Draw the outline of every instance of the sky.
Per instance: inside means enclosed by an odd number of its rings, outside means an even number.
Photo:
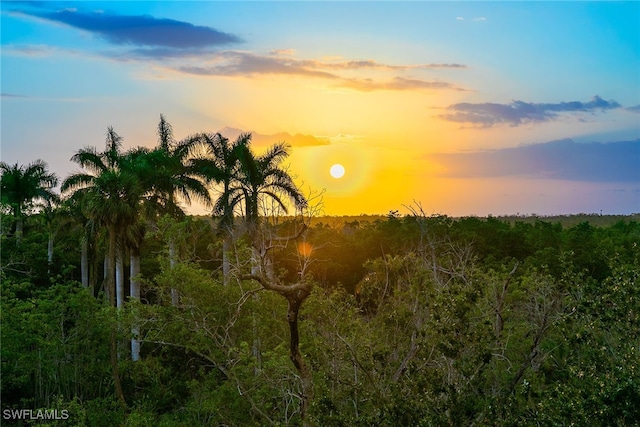
[[[124,147],[155,146],[160,113],[169,121],[178,140],[199,132],[220,132],[232,140],[241,132],[251,132],[257,152],[281,140],[291,145],[291,154],[285,165],[305,194],[322,195],[321,212],[327,215],[384,214],[420,205],[425,213],[458,216],[575,214],[580,213],[628,214],[640,211],[640,2],[396,1],[392,2],[294,1],[285,2],[151,1],[19,2],[1,1],[1,161],[26,164],[41,158],[61,180],[79,169],[70,157],[83,146],[103,147],[109,125],[124,139]],[[345,175],[336,179],[328,172],[333,164],[344,165]],[[193,206],[191,213],[206,213],[202,207]]]

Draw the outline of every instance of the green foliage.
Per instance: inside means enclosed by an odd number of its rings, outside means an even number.
[[[70,400],[75,397],[82,399],[94,397],[101,385],[108,381],[108,372],[105,323],[109,315],[98,302],[75,282],[56,284],[44,290],[36,290],[27,282],[15,283],[5,279],[2,284],[2,399],[4,405],[33,407],[48,406],[58,397]]]
[[[557,222],[470,218],[458,220],[442,216],[389,218],[310,227],[305,238],[314,260],[306,271],[319,282],[300,310],[300,349],[313,374],[315,395],[308,416],[318,426],[410,425],[421,426],[461,425],[636,425],[639,419],[640,377],[638,372],[640,324],[640,223],[625,220],[604,226],[578,222],[566,228]],[[300,379],[289,357],[286,301],[275,293],[260,291],[258,283],[233,279],[225,286],[219,272],[221,236],[214,234],[211,222],[194,218],[160,221],[156,235],[147,234],[142,250],[143,297],[117,312],[76,283],[79,230],[60,231],[54,249],[62,262],[46,273],[46,227],[35,217],[26,217],[22,243],[3,235],[1,316],[2,408],[69,409],[69,425],[180,426],[203,425],[300,425]],[[119,366],[128,407],[123,409],[114,396],[109,354],[109,327],[118,324]],[[276,253],[276,269],[294,281],[302,258],[294,243]],[[128,341],[135,326],[141,331],[142,361],[128,362]],[[251,247],[238,241],[234,254],[241,262],[233,267],[239,274],[250,270]],[[180,261],[171,268],[166,259],[166,240],[173,235]],[[171,305],[171,289],[179,290],[179,305]]]
[[[27,165],[10,165],[4,162],[0,162],[0,205],[3,211],[8,210],[16,219],[18,227],[20,228],[23,215],[31,213],[33,209],[37,207],[36,202],[46,200],[55,200],[59,197],[53,192],[53,188],[57,185],[58,179],[55,174],[51,173],[47,170],[47,164],[41,160],[37,160]],[[22,230],[16,228],[16,237],[18,241],[22,237],[18,235]]]

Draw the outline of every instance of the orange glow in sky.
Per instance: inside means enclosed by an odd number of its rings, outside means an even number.
[[[232,139],[240,132],[252,132],[257,152],[280,140],[292,145],[286,164],[303,192],[323,192],[322,212],[329,215],[385,214],[419,202],[426,212],[450,215],[604,213],[640,213],[640,107],[638,2],[287,2],[192,2],[187,9],[179,2],[94,2],[80,2],[72,9],[59,9],[57,2],[2,2],[2,161],[25,164],[41,157],[62,180],[75,168],[70,157],[83,146],[102,148],[108,125],[124,138],[124,148],[156,145],[156,126],[161,113],[173,126],[175,136],[180,139],[197,132],[219,132]],[[335,164],[344,166],[344,175],[336,179],[329,170]],[[192,213],[208,213],[197,206]]]

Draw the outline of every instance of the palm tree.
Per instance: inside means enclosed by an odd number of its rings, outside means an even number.
[[[247,133],[242,134],[232,143],[219,133],[214,134],[201,134],[199,140],[200,144],[204,146],[205,151],[204,156],[195,159],[192,164],[206,176],[209,182],[214,182],[222,185],[218,198],[215,200],[212,211],[213,218],[219,218],[218,229],[223,236],[223,282],[228,285],[230,270],[230,262],[229,258],[233,242],[234,210],[241,200],[242,193],[238,191],[232,191],[232,186],[240,180],[240,152],[251,145],[251,134]]]
[[[140,300],[141,291],[140,284],[141,263],[140,258],[141,247],[146,233],[145,218],[152,214],[154,208],[153,203],[149,198],[150,195],[148,177],[151,173],[151,169],[149,165],[149,150],[145,148],[137,148],[126,153],[122,160],[121,166],[138,178],[141,185],[141,191],[136,199],[131,199],[134,214],[120,236],[120,252],[117,263],[116,274],[123,282],[124,270],[122,255],[126,245],[130,254],[130,274],[129,283],[131,300]],[[136,325],[132,327],[131,356],[132,361],[139,361],[141,348],[139,338],[140,328]],[[121,291],[124,295],[124,283],[121,283]]]
[[[91,220],[85,211],[85,204],[82,199],[80,192],[64,200],[62,207],[63,214],[66,218],[68,222],[72,227],[81,228],[80,246],[81,250],[81,285],[86,288],[92,287],[96,284],[92,282],[92,275],[95,279],[95,274],[91,274],[89,255],[90,248],[95,246],[91,240],[92,238],[95,239],[96,231],[95,222]]]
[[[71,159],[87,171],[70,175],[63,183],[61,187],[62,191],[69,191],[82,198],[88,216],[96,223],[108,229],[108,249],[105,261],[106,279],[105,287],[107,292],[108,300],[112,307],[115,303],[115,267],[117,238],[124,228],[135,216],[135,202],[142,191],[139,181],[135,175],[125,168],[121,168],[122,158],[121,150],[122,138],[109,126],[107,133],[105,152],[98,152],[95,148],[90,147],[79,150]],[[117,360],[117,350],[114,325],[111,332],[111,356],[112,370],[117,397],[124,406],[125,402],[119,378]]]
[[[107,229],[109,236],[109,242],[106,260],[107,267],[106,282],[107,295],[111,304],[115,304],[115,269],[116,249],[118,237],[135,216],[136,202],[143,191],[138,178],[129,169],[121,167],[123,162],[123,156],[120,150],[122,145],[122,138],[109,126],[107,133],[106,148],[105,152],[99,152],[93,147],[85,148],[78,151],[71,159],[87,171],[73,174],[64,181],[61,187],[63,192],[72,191],[75,197],[82,198],[85,210],[89,218]]]
[[[191,162],[191,154],[200,136],[189,137],[181,141],[174,140],[172,127],[161,114],[158,126],[158,144],[156,148],[148,153],[144,159],[144,166],[139,171],[141,179],[149,191],[147,207],[149,205],[148,213],[165,213],[177,219],[185,215],[180,205],[181,200],[189,206],[194,198],[205,205],[209,205],[211,201],[208,189],[203,182],[204,176],[197,166]],[[177,262],[177,257],[174,240],[170,239],[169,244],[170,262],[172,266]],[[177,290],[171,289],[172,304],[177,305],[179,301]]]
[[[48,268],[47,273],[50,274],[53,263],[54,241],[56,230],[56,224],[61,217],[62,219],[61,210],[59,204],[60,199],[56,194],[55,197],[46,199],[42,204],[41,207],[40,215],[44,221],[48,237],[47,256]]]
[[[52,189],[58,184],[58,179],[56,175],[47,171],[47,164],[41,160],[37,160],[25,167],[17,163],[14,165],[9,165],[4,162],[0,162],[0,200],[3,206],[8,207],[16,221],[15,230],[15,238],[17,243],[20,243],[23,233],[23,229],[24,215],[34,206],[33,202],[40,200],[47,201],[45,200],[53,201],[57,200],[57,196]]]
[[[289,146],[284,143],[278,143],[269,148],[266,153],[260,156],[255,155],[249,146],[243,146],[239,151],[238,156],[240,165],[239,180],[231,190],[231,199],[233,204],[242,199],[244,204],[246,224],[251,241],[256,249],[264,242],[259,241],[257,233],[260,222],[260,204],[267,199],[274,201],[278,207],[287,212],[288,208],[286,201],[292,202],[296,208],[303,208],[307,206],[307,201],[305,197],[293,181],[292,176],[279,165],[289,156]]]
[[[199,139],[198,135],[187,138],[181,141],[175,141],[172,128],[163,115],[160,115],[160,121],[158,125],[158,146],[148,154],[148,166],[151,168],[145,171],[145,181],[149,186],[153,200],[162,212],[178,217],[185,214],[180,206],[181,199],[189,206],[193,199],[206,204],[210,203],[210,196],[207,188],[202,181],[205,176],[190,162],[191,154]]]
[[[248,145],[239,150],[239,180],[230,190],[232,203],[241,198],[244,203],[246,225],[253,248],[254,264],[250,278],[257,281],[266,289],[278,293],[288,301],[287,317],[290,333],[289,356],[300,376],[302,389],[301,400],[301,415],[304,425],[309,424],[306,416],[313,394],[313,384],[311,372],[305,363],[299,349],[299,339],[298,316],[301,305],[311,293],[312,283],[304,277],[297,283],[289,285],[282,284],[272,271],[272,266],[268,258],[268,249],[271,243],[263,240],[259,233],[261,224],[260,207],[264,201],[270,200],[286,212],[288,205],[284,202],[289,202],[299,209],[305,208],[308,203],[306,198],[294,183],[292,177],[279,165],[289,156],[289,147],[281,142],[268,149],[266,153],[256,157]],[[259,356],[259,341],[256,334],[254,345],[254,353]]]

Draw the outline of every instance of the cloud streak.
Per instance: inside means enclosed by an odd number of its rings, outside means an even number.
[[[68,25],[101,36],[112,44],[171,48],[175,49],[194,48],[206,48],[234,43],[238,43],[242,41],[239,37],[219,31],[213,28],[204,26],[197,26],[186,22],[169,19],[162,19],[147,15],[134,16],[130,15],[119,15],[107,13],[86,13],[73,10],[62,10],[55,12],[23,12],[23,13],[43,19]]]
[[[538,144],[500,149],[465,153],[437,154],[430,156],[448,169],[447,176],[459,178],[479,178],[521,176],[535,178],[593,182],[623,182],[640,183],[640,139],[633,140],[602,143],[578,143],[569,139]]]
[[[12,93],[1,93],[0,96],[1,98],[16,99],[23,99],[30,98],[26,95],[16,94]]]
[[[420,67],[439,68],[445,67],[464,68],[462,64],[435,64],[412,66],[382,64],[372,60],[332,62],[324,62],[316,60],[298,60],[291,58],[279,56],[263,56],[244,52],[228,51],[218,53],[204,65],[181,66],[176,68],[179,72],[203,76],[245,76],[249,77],[259,75],[290,75],[319,78],[336,81],[335,86],[365,92],[380,90],[402,91],[407,90],[440,89],[463,90],[452,83],[443,81],[414,79],[397,76],[389,81],[380,81],[368,78],[351,78],[343,77],[336,72],[342,70],[366,70],[371,69],[394,70],[403,70]]]
[[[246,51],[219,49],[229,44],[243,42],[238,36],[221,32],[213,28],[170,19],[162,19],[147,15],[121,15],[105,12],[89,12],[70,9],[55,11],[38,9],[34,11],[21,11],[20,14],[62,24],[91,33],[109,42],[113,46],[94,54],[115,61],[125,61],[149,63],[172,71],[199,76],[226,77],[293,76],[322,79],[332,82],[332,86],[363,92],[379,91],[442,90],[464,90],[449,82],[406,75],[412,71],[467,69],[466,65],[457,63],[389,64],[370,59],[360,59],[352,60],[339,57],[320,59],[296,59],[294,49],[274,49],[263,55]],[[60,53],[77,53],[43,46],[21,46],[15,48],[11,53],[32,56]]]
[[[620,104],[612,100],[607,101],[597,95],[587,102],[576,101],[556,103],[530,103],[522,101],[514,101],[510,104],[484,103],[475,104],[471,103],[460,103],[449,106],[446,113],[438,116],[448,121],[475,125],[481,127],[489,127],[499,125],[507,125],[516,126],[528,123],[544,122],[557,119],[560,114],[570,112],[587,113],[619,108]]]
[[[420,69],[463,69],[467,68],[466,65],[454,63],[449,64],[445,63],[438,63],[411,65],[397,65],[385,64],[372,60],[359,60],[337,61],[324,61],[308,60],[306,61],[299,61],[305,66],[322,69],[339,70],[361,70],[365,69],[380,70],[387,70],[402,71]]]
[[[242,52],[227,51],[218,54],[208,62],[208,65],[200,66],[186,66],[178,67],[177,70],[189,74],[215,76],[251,76],[260,74],[293,75],[317,77],[328,79],[335,79],[339,77],[334,74],[317,70],[307,67],[300,61],[279,57],[263,56]]]
[[[371,79],[343,79],[337,86],[353,89],[364,92],[379,90],[403,91],[410,90],[439,90],[443,89],[460,90],[466,90],[456,86],[452,83],[440,81],[430,81],[415,79],[410,79],[402,77],[396,77],[391,80],[385,82],[375,81]]]
[[[294,147],[300,147],[321,146],[330,144],[329,138],[302,134],[297,134],[293,135],[286,132],[282,132],[268,135],[251,132],[252,136],[252,141],[257,145],[261,145],[266,146],[281,142],[285,142]],[[236,139],[240,134],[246,132],[240,129],[228,127],[225,127],[219,131],[220,134],[231,140]]]

